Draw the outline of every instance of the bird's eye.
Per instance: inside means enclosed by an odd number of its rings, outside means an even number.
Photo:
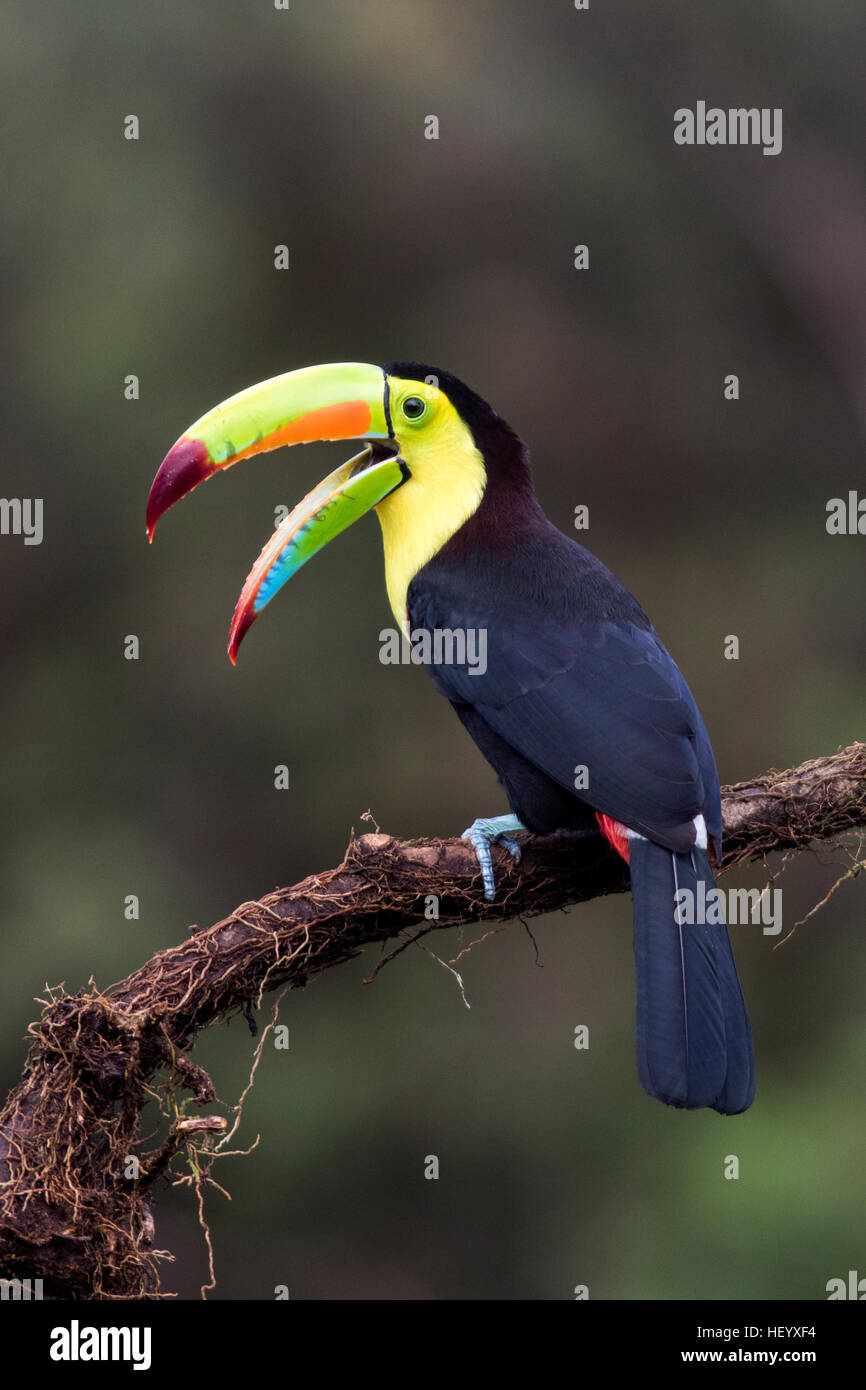
[[[402,412],[405,418],[409,420],[415,421],[421,418],[426,410],[426,402],[421,398],[417,396],[409,396],[402,403]]]

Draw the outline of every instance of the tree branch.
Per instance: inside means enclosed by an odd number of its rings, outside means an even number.
[[[341,865],[239,907],[227,918],[156,956],[111,989],[52,998],[30,1030],[33,1040],[21,1080],[0,1115],[0,1277],[43,1278],[49,1297],[159,1297],[158,1252],[153,1250],[152,1191],[175,1152],[186,1151],[198,1191],[208,1181],[220,1116],[192,1124],[184,1118],[178,1094],[187,1090],[200,1106],[216,1099],[211,1080],[185,1053],[199,1031],[280,986],[302,987],[314,976],[409,928],[427,931],[464,923],[537,915],[628,888],[628,869],[599,837],[529,837],[518,865],[502,849],[494,849],[498,894],[493,905],[484,901],[474,851],[460,839],[403,842],[378,832],[352,839]],[[866,744],[855,744],[833,755],[723,789],[725,851],[722,870],[778,850],[795,851],[866,826]],[[159,1098],[167,1132],[151,1153],[141,1153],[140,1120],[145,1101]]]

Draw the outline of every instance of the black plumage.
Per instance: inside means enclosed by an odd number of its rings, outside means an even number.
[[[478,509],[411,581],[406,602],[411,630],[484,629],[487,635],[486,672],[444,663],[430,667],[433,680],[499,776],[513,812],[535,833],[592,826],[598,811],[646,838],[630,840],[636,962],[638,1071],[646,1091],[671,1105],[736,1113],[750,1105],[754,1088],[751,1034],[725,926],[680,926],[673,915],[676,887],[710,891],[715,883],[707,853],[696,845],[695,817],[703,816],[716,856],[720,858],[722,828],[719,783],[709,737],[687,684],[636,600],[595,556],[550,524],[536,499],[525,445],[489,405],[450,374],[415,363],[392,363],[385,369],[394,376],[422,380],[433,374],[472,432],[488,472],[486,491]],[[586,766],[589,785],[575,791],[575,770]]]

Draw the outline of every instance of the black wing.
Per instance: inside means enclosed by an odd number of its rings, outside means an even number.
[[[598,560],[552,527],[512,556],[487,561],[477,555],[469,566],[434,560],[418,573],[408,591],[410,629],[470,629],[486,633],[486,666],[434,664],[430,672],[439,691],[455,704],[469,704],[496,734],[551,779],[593,807],[667,847],[684,851],[694,842],[693,818],[703,812],[712,840],[721,840],[721,819],[718,780],[709,739],[687,684],[635,600]],[[575,791],[576,768],[588,768],[588,787]]]

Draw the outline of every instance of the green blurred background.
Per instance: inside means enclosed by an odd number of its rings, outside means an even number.
[[[587,543],[637,594],[688,677],[711,733],[723,782],[827,753],[863,735],[863,538],[826,535],[826,500],[861,486],[866,350],[862,86],[855,61],[863,12],[856,3],[595,4],[413,0],[292,0],[289,11],[238,1],[28,3],[5,7],[3,52],[4,497],[44,497],[44,544],[0,537],[5,669],[2,693],[3,1090],[20,1074],[24,1031],[47,984],[106,985],[242,901],[336,863],[368,806],[384,829],[403,836],[450,833],[505,806],[493,775],[421,670],[379,665],[378,631],[389,624],[377,523],[368,517],[290,584],[247,640],[237,671],[224,654],[231,608],[275,514],[348,454],[340,445],[278,452],[232,471],[171,513],[151,550],[144,541],[144,499],[163,453],[198,414],[249,383],[310,362],[415,358],[454,370],[494,404],[532,445],[539,496],[565,531],[579,502],[591,508]],[[220,1298],[267,1299],[283,1283],[295,1298],[568,1298],[584,1282],[594,1298],[822,1298],[827,1279],[864,1266],[864,892],[850,883],[781,949],[751,926],[732,933],[757,1042],[758,1096],[745,1117],[674,1113],[643,1096],[634,1069],[630,902],[622,896],[532,924],[541,955],[515,923],[460,960],[471,1010],[430,953],[409,950],[366,987],[373,951],[283,1001],[291,1051],[266,1050],[238,1144],[263,1138],[249,1158],[227,1158],[216,1174],[234,1198],[209,1197]],[[784,151],[674,146],[673,111],[696,103],[784,108]],[[207,1269],[191,1196],[177,1188],[159,1195],[156,1244],[177,1254],[164,1286],[194,1299]],[[229,1105],[244,1086],[254,1045],[242,1019],[203,1035],[195,1051]],[[839,872],[829,852],[798,860],[783,877],[786,930],[822,896]],[[471,938],[452,930],[426,943],[446,960]],[[274,791],[274,764],[290,765],[292,790]],[[722,399],[728,372],[740,374],[741,400]],[[573,269],[575,244],[590,245],[590,271]],[[275,244],[290,246],[291,270],[273,269]],[[726,1154],[740,1156],[740,1181],[723,1180]],[[439,1155],[441,1180],[424,1181],[425,1155]],[[725,635],[740,636],[740,661],[723,659]],[[590,1052],[572,1047],[577,1024],[590,1026]],[[141,399],[124,400],[126,374],[140,376]],[[140,637],[140,660],[123,659],[125,635]],[[140,117],[140,140],[123,139],[126,115]],[[140,895],[140,921],[123,916],[128,893]],[[424,140],[426,115],[439,116],[440,140]]]

